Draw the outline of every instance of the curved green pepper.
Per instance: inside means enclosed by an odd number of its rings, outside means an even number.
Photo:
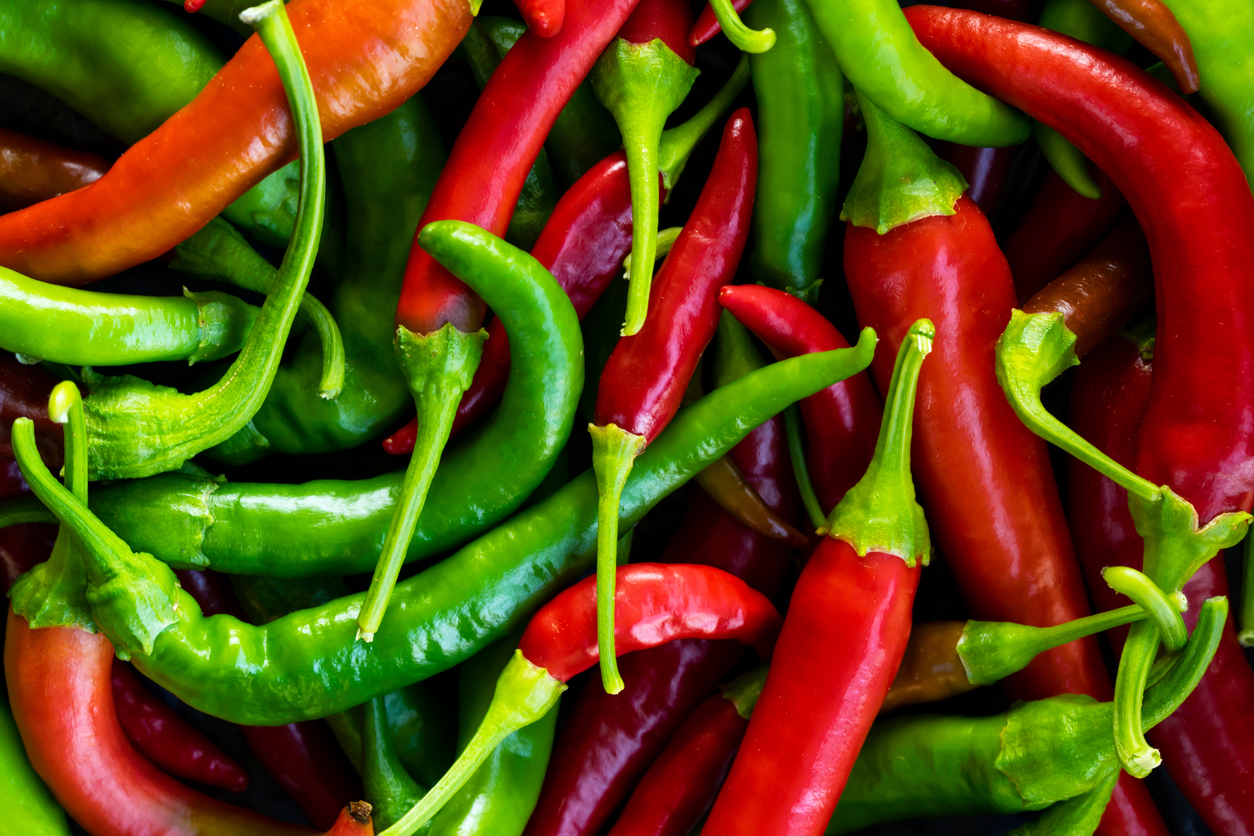
[[[73,530],[102,571],[115,571],[109,597],[95,596],[93,613],[145,674],[198,709],[238,723],[272,725],[329,715],[453,667],[522,624],[536,608],[592,565],[595,554],[598,491],[590,470],[552,495],[432,567],[396,585],[386,617],[371,646],[354,641],[363,595],[352,595],[254,627],[227,616],[203,617],[193,598],[178,589],[165,612],[175,620],[153,637],[150,650],[128,638],[143,632],[135,623],[135,600],[156,601],[173,583],[169,568],[145,555],[136,555],[54,479],[37,455],[32,422],[21,418],[13,425],[13,446],[32,488]],[[875,335],[867,329],[855,348],[803,356],[779,362],[719,389],[684,410],[638,460],[622,496],[622,529],[635,525],[659,501],[785,406],[866,368],[874,352]],[[142,572],[129,569],[135,559],[143,562]]]
[[[5,831],[25,836],[70,836],[65,814],[29,762],[18,730],[6,698],[0,695],[0,796],[6,800],[4,813]]]

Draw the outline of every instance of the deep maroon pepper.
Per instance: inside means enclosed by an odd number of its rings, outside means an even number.
[[[40,562],[48,559],[56,534],[56,526],[44,524],[27,524],[10,526],[0,530],[0,591],[7,592],[18,577]],[[16,461],[0,458],[0,500],[19,495],[28,491]]]
[[[40,366],[22,364],[11,354],[0,352],[0,456],[10,460],[14,458],[9,438],[13,421],[20,417],[28,417],[34,422],[41,453],[50,467],[61,465],[61,426],[50,420],[47,410],[48,399],[52,389],[58,381]]]

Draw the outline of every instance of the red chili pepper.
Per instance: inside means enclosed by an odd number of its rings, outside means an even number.
[[[1168,6],[1160,0],[1093,0],[1093,4],[1113,22],[1163,62],[1169,70],[1180,90],[1187,94],[1196,93],[1199,86],[1199,71],[1188,36]]]
[[[0,208],[10,212],[82,187],[100,178],[109,167],[109,162],[93,153],[66,148],[6,129],[0,128]]]
[[[211,798],[189,788],[157,769],[129,744],[118,722],[110,685],[114,648],[103,635],[67,627],[30,628],[25,620],[10,611],[6,630],[5,667],[11,707],[32,765],[73,820],[95,836],[166,836],[172,832],[210,836],[273,836],[312,833],[306,828],[277,821]]]
[[[13,453],[9,438],[13,421],[21,416],[33,420],[41,454],[50,467],[60,466],[62,427],[50,419],[47,411],[48,397],[58,381],[40,366],[22,364],[11,354],[0,352],[0,456],[12,461]]]
[[[541,37],[550,38],[556,35],[562,28],[565,15],[565,0],[516,0],[516,4],[523,20],[527,25],[528,29]]]
[[[601,658],[603,684],[611,694],[623,690],[614,652],[614,580],[620,495],[635,459],[662,430],[675,414],[704,349],[716,332],[720,310],[717,301],[717,289],[733,279],[749,233],[757,169],[757,140],[748,111],[742,108],[728,120],[710,175],[689,218],[659,272],[650,303],[654,313],[636,335],[621,337],[602,372],[591,431],[593,443],[593,465],[599,488],[597,577],[600,581],[600,637],[606,652]]]
[[[817,497],[823,509],[830,510],[861,477],[872,459],[882,416],[881,402],[867,374],[860,373],[801,401],[800,407],[808,430],[807,458]],[[848,347],[848,343],[830,322],[806,303],[788,293],[756,285],[727,286],[720,290],[719,302],[781,358]]]
[[[996,208],[1006,185],[1012,161],[1019,150],[1019,146],[1012,146],[995,148],[966,146],[948,142],[940,142],[937,148],[938,155],[954,165],[968,182],[967,194],[985,214],[991,216]]]
[[[624,657],[619,664],[626,686],[622,693],[611,696],[593,679],[583,689],[555,745],[542,790],[524,836],[585,836],[598,832],[701,699],[726,676],[743,653],[730,643],[684,639]],[[684,562],[711,566],[728,571],[770,597],[779,588],[792,548],[742,526],[701,491],[693,492],[684,520],[659,558],[659,563]],[[754,430],[730,452],[734,461],[768,505],[786,519],[795,519],[799,505],[788,462],[782,422],[778,417]]]
[[[333,827],[327,832],[326,836],[374,836],[374,831],[371,817],[372,807],[366,802],[356,801],[347,805],[340,813]]]
[[[1179,779],[1188,799],[1216,832],[1247,834],[1254,816],[1254,798],[1246,772],[1238,771],[1225,757],[1217,764],[1216,752],[1232,752],[1239,756],[1254,750],[1254,715],[1234,707],[1247,704],[1254,689],[1254,677],[1229,622],[1210,668],[1178,716],[1154,729],[1150,735],[1173,775],[1193,776]],[[1074,430],[1120,464],[1131,466],[1135,461],[1138,435],[1150,397],[1153,363],[1145,358],[1151,344],[1140,345],[1125,336],[1116,336],[1086,357],[1077,370],[1071,394],[1070,423]],[[1114,592],[1100,577],[1104,566],[1141,567],[1143,546],[1129,513],[1127,491],[1076,460],[1068,462],[1069,509],[1078,549],[1095,603],[1102,611],[1123,605],[1127,599]],[[1227,593],[1227,580],[1219,563],[1213,560],[1196,573],[1184,589],[1190,601]],[[1128,629],[1110,631],[1117,653]],[[1196,612],[1183,613],[1191,628]]]
[[[117,709],[118,720],[129,741],[152,762],[169,774],[235,792],[243,792],[249,785],[248,773],[235,761],[149,691],[127,663],[114,659],[111,678],[113,699]]]
[[[910,447],[919,370],[932,347],[935,330],[926,319],[911,325],[896,359],[875,455],[862,480],[849,491],[829,516],[825,538],[805,566],[795,588],[767,678],[742,745],[705,825],[709,832],[721,834],[822,834],[854,762],[902,659],[910,632],[912,603],[922,567],[931,555],[927,525],[915,500],[910,468]]]
[[[1089,170],[1101,190],[1101,198],[1089,199],[1073,190],[1051,169],[1023,219],[1008,238],[1005,249],[1019,300],[1025,302],[1089,251],[1113,225],[1126,206],[1123,196],[1101,171],[1090,165]]]
[[[609,4],[577,0],[566,9],[566,19],[558,36],[545,39],[528,31],[506,55],[483,90],[470,117],[456,140],[417,228],[435,220],[450,219],[469,221],[499,236],[505,232],[526,177],[548,133],[564,105],[636,5],[637,0],[614,0]],[[484,319],[485,308],[481,300],[418,245],[416,236],[406,269],[396,322],[419,334],[430,334],[449,322],[462,331],[475,331]]]
[[[1203,523],[1226,511],[1250,509],[1254,494],[1254,301],[1247,291],[1254,278],[1254,241],[1245,232],[1254,228],[1254,199],[1232,153],[1214,128],[1178,97],[1125,60],[1053,33],[978,15],[929,7],[912,7],[906,14],[924,46],[959,75],[1059,131],[1110,177],[1127,198],[1148,239],[1154,265],[1158,329],[1150,399],[1138,439],[1136,471],[1155,484],[1166,484],[1194,505]],[[1211,788],[1254,775],[1254,749],[1230,747],[1208,725],[1216,720],[1207,711],[1222,694],[1225,715],[1254,715],[1254,679],[1245,665],[1210,671],[1197,706],[1155,730],[1165,753],[1195,747],[1198,761],[1165,762],[1186,796],[1213,829],[1227,834],[1254,830],[1253,794],[1219,803]],[[1205,576],[1214,580],[1210,594],[1221,594],[1226,585],[1223,570],[1215,563]]]

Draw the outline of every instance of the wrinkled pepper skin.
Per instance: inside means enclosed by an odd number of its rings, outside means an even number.
[[[70,285],[82,285],[159,256],[197,230],[240,195],[295,157],[296,139],[286,98],[272,60],[254,35],[193,101],[125,153],[104,176],[89,186],[0,218],[0,263],[33,278]],[[349,6],[330,0],[295,0],[288,9],[317,93],[325,141],[394,110],[427,82],[469,26],[472,14],[464,0],[402,0]]]
[[[1126,61],[1051,33],[970,14],[916,6],[907,14],[920,38],[944,63],[1059,131],[1114,180],[1129,202],[1146,235],[1155,269],[1157,320],[1155,367],[1148,404],[1137,442],[1136,472],[1156,484],[1167,484],[1193,504],[1203,524],[1223,511],[1248,510],[1254,497],[1254,313],[1254,299],[1245,290],[1254,279],[1254,242],[1244,231],[1254,227],[1254,197],[1237,162],[1217,132],[1195,110]],[[1211,788],[1254,773],[1254,748],[1218,744],[1204,707],[1217,705],[1246,717],[1254,712],[1254,679],[1247,666],[1233,666],[1210,673],[1189,704],[1199,715],[1186,710],[1157,732],[1168,765],[1185,795],[1216,830],[1231,833],[1252,832],[1254,820],[1250,794],[1216,803]],[[1176,770],[1168,752],[1189,748],[1201,754],[1193,771]],[[1213,579],[1208,594],[1221,594],[1227,585],[1219,562],[1200,577]],[[1102,68],[1081,84],[1071,84],[1080,65]],[[1189,588],[1194,610],[1200,589]],[[1179,197],[1164,203],[1164,193]]]
[[[960,334],[962,339],[941,340],[921,372],[913,451],[914,471],[937,545],[949,562],[969,612],[974,618],[1049,626],[1089,614],[1088,600],[1044,443],[1020,422],[1003,395],[994,373],[994,348],[1016,303],[1013,279],[985,217],[965,195],[958,200],[956,215],[923,218],[879,236],[874,230],[847,225],[843,263],[860,323],[876,328],[890,346],[898,344],[909,324],[922,315],[934,319],[939,333]],[[1113,688],[1095,640],[1090,637],[1041,654],[1031,665],[1005,682],[1014,699],[1037,699],[1061,693],[1082,693],[1106,700]],[[1125,822],[1129,832],[1161,832],[1161,821],[1142,785],[1126,778],[1116,790],[1116,801],[1133,792],[1147,823]],[[892,368],[884,351],[872,368],[877,384],[885,387]]]
[[[110,164],[104,158],[89,152],[66,148],[6,129],[0,128],[0,210],[9,211],[16,210],[82,187],[96,180],[106,172]]]

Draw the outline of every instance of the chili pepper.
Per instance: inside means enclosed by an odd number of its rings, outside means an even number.
[[[817,30],[808,6],[801,0],[760,0],[747,15],[748,22],[755,27],[772,29],[778,40],[770,51],[753,55],[749,60],[758,101],[757,125],[760,136],[759,184],[754,221],[754,245],[749,260],[755,278],[776,288],[790,290],[812,304],[817,301],[818,277],[826,236],[834,216],[844,112],[843,76]]]
[[[1069,330],[1077,336],[1076,355],[1082,357],[1127,323],[1152,294],[1152,272],[1147,242],[1134,216],[1127,214],[1086,257],[1033,296],[1023,307],[1025,313],[1045,313],[1055,311],[1062,314]]]
[[[820,519],[825,519],[827,513],[861,477],[872,459],[882,414],[879,398],[866,375],[856,375],[802,401],[800,406],[809,432],[807,456],[820,508]],[[827,319],[801,300],[775,290],[747,285],[725,287],[720,292],[718,302],[780,356],[791,356],[846,347],[847,342]]]
[[[1060,38],[1009,24],[928,10],[909,13],[928,47],[965,75],[979,76],[982,84],[1056,128],[1113,178],[1145,226],[1154,264],[1159,328],[1155,351],[1159,365],[1138,442],[1137,471],[1153,483],[1166,484],[1196,507],[1201,522],[1222,511],[1251,506],[1251,488],[1245,466],[1254,440],[1243,417],[1254,408],[1247,372],[1254,352],[1244,329],[1250,303],[1235,287],[1254,270],[1254,247],[1228,232],[1254,222],[1254,200],[1222,138],[1194,111],[1125,61]],[[1247,771],[1236,751],[1208,751],[1208,769],[1237,774]],[[1162,211],[1161,195],[1184,187],[1207,196],[1204,205],[1172,204]],[[955,47],[954,35],[974,25],[981,30],[979,55],[962,54],[972,46]],[[1103,71],[1072,87],[1077,59]],[[1203,801],[1190,784],[1203,776],[1178,774],[1187,797]],[[1203,803],[1204,816],[1216,817],[1222,814]],[[1212,475],[1220,471],[1232,476],[1219,483]],[[1037,88],[1041,73],[1050,74],[1048,82]],[[1160,736],[1178,738],[1174,728]],[[1140,143],[1153,136],[1152,148]],[[1172,585],[1154,577],[1166,590]]]
[[[92,474],[96,479],[143,476],[180,467],[188,458],[231,437],[246,425],[261,404],[277,370],[284,343],[313,267],[323,213],[325,169],[321,133],[312,84],[285,13],[266,19],[263,33],[290,98],[301,145],[301,197],[295,232],[274,285],[235,361],[217,385],[191,396],[132,377],[106,377],[92,373],[83,375],[92,391],[84,403],[89,419]]]
[[[1007,239],[1005,253],[1010,266],[1019,300],[1025,302],[1074,264],[1097,244],[1124,211],[1127,205],[1121,192],[1095,167],[1093,171],[1102,195],[1094,200],[1084,197],[1065,183],[1055,172],[1050,171],[1023,219]]]
[[[726,125],[713,168],[688,221],[659,272],[653,302],[654,317],[636,335],[623,337],[613,351],[599,381],[594,424],[589,426],[593,444],[593,466],[599,489],[597,568],[602,606],[598,621],[602,646],[601,675],[607,693],[618,693],[623,687],[613,652],[615,546],[618,539],[619,497],[634,461],[674,416],[696,364],[718,327],[717,291],[734,277],[748,234],[756,180],[757,147],[755,134],[747,109],[736,111]]]
[[[4,764],[0,772],[0,783],[7,801],[6,814],[7,825],[24,834],[35,836],[70,836],[64,812],[54,799],[46,786],[31,766],[6,698],[0,697],[0,763]]]
[[[1232,630],[1225,630],[1214,663],[1182,714],[1154,732],[1154,743],[1163,751],[1166,765],[1210,826],[1238,833],[1247,832],[1251,814],[1248,787],[1240,770],[1224,771],[1211,766],[1216,740],[1224,740],[1224,748],[1239,751],[1254,735],[1246,715],[1233,713],[1232,706],[1242,704],[1254,683]],[[1071,406],[1071,424],[1075,431],[1122,465],[1135,461],[1137,435],[1149,398],[1153,348],[1152,329],[1139,328],[1115,337],[1086,357],[1075,374]],[[1073,458],[1068,464],[1071,523],[1077,535],[1077,546],[1096,604],[1104,610],[1121,605],[1124,600],[1100,580],[1100,569],[1108,565],[1141,566],[1142,544],[1128,509],[1127,490]],[[1221,567],[1213,563],[1201,568],[1186,587],[1186,594],[1194,601],[1227,582]],[[1122,646],[1123,631],[1112,632],[1115,648]]]
[[[371,816],[372,810],[371,805],[362,801],[355,801],[346,806],[341,812],[334,825],[328,832],[326,836],[373,836],[374,830]]]
[[[33,421],[41,452],[53,467],[61,464],[61,427],[49,418],[47,411],[48,398],[57,380],[42,367],[24,364],[6,353],[0,353],[0,456],[10,459],[14,457],[9,440],[9,429],[16,418],[25,417]]]
[[[1099,0],[1095,4],[1108,18],[1163,62],[1169,69],[1179,88],[1186,94],[1197,92],[1199,88],[1199,69],[1189,38],[1170,8],[1161,0]]]
[[[193,101],[125,153],[100,180],[88,187],[0,218],[0,263],[31,277],[66,284],[84,284],[154,258],[184,240],[263,177],[297,156],[296,134],[279,80],[262,45],[251,38]],[[323,136],[326,141],[393,110],[424,84],[452,50],[470,23],[471,10],[463,0],[401,0],[344,9],[325,0],[298,0],[291,11],[316,81],[314,86],[327,107]]]
[[[630,188],[624,154],[616,152],[597,164],[563,195],[531,254],[551,273],[570,298],[580,320],[589,312],[616,274],[630,246]],[[747,82],[747,67],[743,61],[722,89],[688,121],[663,133],[660,157],[666,190],[677,182],[692,151]],[[452,429],[453,436],[490,409],[501,395],[509,368],[509,344],[502,321],[495,317],[487,326],[488,338],[471,386],[463,396]],[[412,451],[417,425],[416,418],[384,442],[386,452],[397,454]]]
[[[115,599],[96,593],[97,614],[144,674],[196,708],[234,722],[275,724],[328,715],[451,667],[520,624],[531,610],[591,564],[596,535],[595,477],[588,471],[555,493],[422,573],[397,585],[393,615],[371,650],[352,639],[363,596],[351,595],[253,628],[223,615],[205,620],[194,601],[176,589],[163,564],[132,552],[56,482],[36,456],[32,423],[20,418],[14,425],[15,452],[34,491],[62,514],[99,565],[128,564],[110,590],[122,593]],[[684,411],[640,459],[624,492],[622,523],[629,528],[666,495],[786,405],[868,365],[875,336],[866,331],[857,348],[785,360],[717,390]],[[228,642],[232,648],[229,657],[211,650]],[[140,618],[136,604],[142,602],[150,617]],[[178,606],[159,603],[173,595]]]
[[[528,825],[527,836],[591,834],[599,831],[688,715],[740,658],[742,649],[722,643],[688,639],[628,655],[620,663],[626,687],[622,693],[610,697],[595,679],[583,688],[557,742],[541,795]],[[741,577],[752,587],[771,597],[780,589],[790,550],[783,544],[746,529],[701,492],[693,492],[683,521],[659,558],[660,563],[682,562],[710,565]],[[783,517],[795,520],[798,501],[789,480],[780,419],[774,418],[756,428],[728,454],[742,469],[751,483]],[[728,386],[763,364],[748,336],[725,316],[715,346],[715,379],[720,386]]]
[[[929,505],[938,546],[947,557],[970,615],[987,620],[1010,620],[1046,627],[1088,614],[1088,603],[1045,446],[1022,426],[997,383],[991,355],[1015,301],[1012,279],[986,220],[969,198],[958,197],[963,183],[916,137],[889,120],[862,98],[868,129],[868,154],[846,204],[845,273],[860,322],[896,335],[918,316],[935,315],[938,328],[963,336],[943,343],[921,378],[915,475]],[[1062,693],[1083,693],[1103,699],[1111,694],[1108,676],[1095,641],[1090,638],[1041,655],[1030,667],[1006,681],[1005,689],[1015,698],[1036,698]],[[1135,813],[1135,820],[1121,827],[1159,829],[1157,812],[1143,786],[1124,780],[1111,811]],[[899,189],[913,178],[937,185],[905,196]],[[889,369],[883,360],[872,368],[882,388]],[[971,444],[981,445],[981,457],[970,456]]]
[[[0,210],[13,211],[85,186],[98,179],[108,168],[108,162],[96,154],[62,147],[0,127]]]
[[[700,72],[695,68],[695,51],[684,38],[692,23],[692,12],[686,0],[641,0],[593,67],[589,79],[598,98],[613,115],[624,140],[632,203],[632,260],[628,275],[630,286],[623,335],[638,334],[647,316],[654,267],[660,194],[658,152],[666,119],[684,100]]]
[[[525,468],[529,460],[543,467],[541,477],[569,434],[583,381],[576,315],[565,294],[539,262],[483,230],[463,221],[429,223],[420,235],[420,243],[494,304],[509,319],[517,318],[516,334],[546,322],[546,330],[556,331],[559,339],[551,340],[544,347],[545,364],[558,372],[543,382],[551,397],[560,396],[556,411],[561,420],[557,443],[548,450],[520,449],[511,452],[517,467]],[[470,375],[478,361],[477,350],[486,334],[466,335],[450,324],[426,338],[398,326],[397,353],[411,376],[410,389],[419,405],[419,436],[406,475],[359,620],[361,637],[369,641],[378,629],[404,559],[445,441],[448,437],[458,400],[470,384]],[[438,419],[440,426],[429,427],[428,419]],[[540,362],[538,358],[522,358],[523,362]]]
[[[980,718],[912,716],[889,720],[875,725],[863,746],[827,832],[833,834],[851,832],[876,823],[917,817],[1022,812],[1088,793],[1118,773],[1118,760],[1110,731],[1114,705],[1071,694],[1014,705],[1007,713]],[[1205,602],[1185,653],[1146,694],[1145,728],[1164,721],[1194,689],[1215,653],[1227,614],[1227,599],[1219,598]]]
[[[248,776],[241,766],[146,689],[127,663],[115,659],[111,676],[113,700],[118,712],[118,720],[130,743],[157,766],[174,776],[237,792],[248,789]]]
[[[321,830],[331,827],[344,803],[343,797],[360,793],[360,786],[325,724],[319,721],[306,721],[278,726],[240,726],[246,741],[259,762],[276,780],[285,793],[295,801],[313,825]]]
[[[427,790],[414,781],[401,764],[388,734],[386,711],[379,697],[363,706],[361,736],[361,770],[367,795],[371,800],[374,815],[382,829],[388,828],[421,799]]]
[[[1246,174],[1247,180],[1254,182],[1254,122],[1251,118],[1251,92],[1249,83],[1248,44],[1249,33],[1254,30],[1254,12],[1247,4],[1209,0],[1205,2],[1182,3],[1174,2],[1168,4],[1187,34],[1196,53],[1201,82],[1200,93],[1207,106],[1208,114],[1217,124]]]
[[[94,292],[35,281],[0,267],[0,347],[35,362],[42,360],[73,365],[115,365],[185,359],[190,363],[218,359],[239,351],[257,316],[257,309],[226,293],[185,291],[185,297],[156,297]]]
[[[553,743],[558,708],[555,704],[544,716],[534,723],[516,731],[501,741],[465,784],[432,819],[429,832],[434,836],[453,833],[457,836],[518,836],[523,832],[540,793]],[[464,663],[459,670],[459,750],[467,748],[488,711],[497,679],[517,649],[519,636],[515,634],[498,641]]]
[[[426,796],[386,833],[398,836],[413,834],[461,788],[502,740],[512,733],[543,718],[555,706],[569,679],[596,664],[600,654],[598,617],[599,595],[596,578],[589,577],[559,594],[532,617],[513,656],[500,675],[493,698],[480,725],[451,768]],[[769,657],[780,627],[780,615],[768,599],[728,573],[710,567],[687,565],[635,564],[617,568],[616,597],[625,617],[617,628],[623,652],[650,648],[683,638],[732,639],[755,648],[762,657]]]
[[[930,322],[919,320],[904,339],[886,396],[887,408],[873,459],[863,479],[845,495],[829,517],[824,540],[808,561],[795,588],[773,664],[741,755],[737,757],[707,823],[712,832],[819,833],[840,795],[841,788],[904,651],[910,623],[910,609],[921,568],[931,553],[922,511],[914,501],[909,452],[916,383],[923,358],[930,353],[935,332]],[[813,669],[815,660],[823,660],[819,677]],[[758,784],[769,770],[772,780]],[[836,630],[842,639],[831,642]]]

